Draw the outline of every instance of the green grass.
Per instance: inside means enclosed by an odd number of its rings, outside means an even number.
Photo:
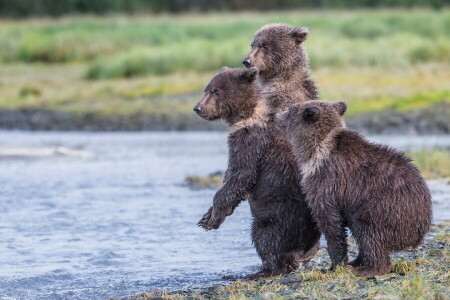
[[[347,102],[350,106],[346,116],[389,109],[405,111],[429,106],[438,102],[449,100],[450,56],[450,9],[436,10],[405,10],[305,11],[262,13],[233,13],[198,15],[150,15],[130,17],[118,16],[100,17],[76,17],[56,19],[36,19],[17,21],[0,20],[0,109],[42,109],[67,111],[81,114],[92,113],[109,116],[130,116],[138,113],[163,117],[170,115],[174,117],[192,115],[192,107],[199,99],[201,92],[211,78],[223,65],[238,66],[248,51],[253,34],[263,24],[273,22],[285,22],[295,25],[310,26],[311,36],[305,43],[313,66],[312,76],[319,86],[322,99]]]
[[[428,179],[445,178],[448,180],[450,179],[450,150],[442,150],[436,149],[434,150],[424,150],[416,152],[409,153],[409,156],[413,159],[413,163],[419,168],[423,176]]]
[[[90,79],[127,77],[190,71],[200,72],[216,70],[224,65],[238,66],[248,51],[253,34],[263,24],[274,22],[284,22],[297,26],[308,26],[311,30],[311,36],[305,43],[309,53],[313,70],[324,67],[363,66],[394,66],[401,67],[428,62],[445,62],[450,60],[450,11],[446,9],[436,10],[396,10],[318,11],[305,11],[262,13],[234,13],[176,16],[108,17],[102,18],[84,17],[55,20],[3,21],[0,27],[0,62],[48,62],[52,63],[85,62],[90,65],[84,76]]]
[[[14,64],[7,65],[0,69],[0,108],[17,109],[37,109],[60,110],[84,114],[93,113],[108,116],[128,116],[138,113],[162,116],[170,114],[175,117],[179,115],[195,117],[191,109],[201,97],[201,92],[215,72],[194,73],[196,72],[176,73],[159,76],[154,75],[140,78],[89,81],[84,78],[85,64]],[[450,64],[423,65],[419,68],[389,69],[380,67],[372,68],[326,68],[315,71],[312,76],[317,82],[323,99],[334,101],[345,101],[350,106],[346,116],[383,110],[385,109],[406,110],[430,106],[435,103],[449,100],[448,79],[450,75]]]
[[[347,117],[353,115],[361,113],[368,113],[386,110],[394,110],[405,111],[422,108],[444,101],[450,101],[450,90],[446,90],[444,91],[440,91],[414,94],[404,97],[390,97],[386,96],[378,98],[378,97],[366,99],[351,101],[349,107],[348,111],[346,114]]]

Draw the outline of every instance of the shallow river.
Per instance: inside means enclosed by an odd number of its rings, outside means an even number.
[[[0,299],[102,299],[110,297],[122,297],[145,291],[165,288],[169,290],[192,288],[223,282],[223,275],[239,275],[256,271],[259,260],[250,242],[249,231],[250,218],[248,205],[244,202],[218,231],[206,232],[195,226],[196,222],[211,204],[215,190],[194,191],[181,185],[186,175],[202,175],[225,169],[227,160],[226,133],[48,133],[0,132]],[[440,137],[374,137],[370,138],[405,150],[435,147],[450,148],[450,136]],[[431,181],[430,186],[434,196],[435,222],[450,218],[450,185]]]

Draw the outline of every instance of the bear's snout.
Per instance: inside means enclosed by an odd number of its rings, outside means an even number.
[[[194,106],[193,110],[198,114],[200,114],[202,110],[202,109],[201,105],[197,104],[198,105]]]
[[[249,58],[247,58],[249,57],[245,58],[242,62],[245,67],[246,68],[250,68],[251,66],[251,62]]]

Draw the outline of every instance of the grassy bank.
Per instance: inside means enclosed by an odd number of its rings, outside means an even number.
[[[194,291],[185,291],[170,293],[163,291],[151,293],[142,293],[126,299],[231,299],[235,300],[242,299],[406,299],[423,300],[427,299],[442,300],[449,299],[450,291],[450,242],[448,234],[450,227],[450,221],[432,227],[432,231],[417,251],[405,251],[394,255],[393,266],[389,274],[369,279],[355,277],[346,269],[342,267],[333,272],[323,272],[330,265],[325,249],[321,249],[316,257],[304,268],[285,277],[276,277],[268,280],[252,281],[237,281],[227,286],[217,286]],[[354,243],[350,238],[350,255],[356,255],[356,248]]]
[[[437,10],[406,10],[304,11],[265,13],[232,13],[200,15],[170,16],[117,17],[97,18],[87,17],[52,20],[37,20],[29,22],[3,22],[0,31],[0,62],[91,62],[86,77],[91,78],[108,78],[166,74],[183,71],[212,71],[223,65],[238,66],[249,48],[251,37],[261,25],[274,22],[285,22],[293,25],[310,27],[312,32],[307,44],[313,68],[353,65],[364,66],[403,66],[430,61],[441,62],[450,61],[450,44],[448,28],[450,13],[447,9]]]
[[[436,149],[434,150],[423,150],[416,152],[409,153],[409,155],[412,159],[414,164],[418,167],[424,177],[428,179],[443,179],[450,182],[450,150],[442,150]]]
[[[0,70],[0,108],[17,109],[40,109],[61,110],[78,113],[94,113],[102,115],[131,115],[138,112],[151,114],[153,112],[159,113],[170,112],[174,114],[191,114],[191,109],[201,96],[201,91],[215,73],[177,73],[161,76],[154,76],[125,79],[90,81],[82,78],[85,66],[81,64],[58,65],[22,64],[3,66]],[[368,112],[380,111],[385,109],[404,110],[426,107],[436,103],[450,99],[450,89],[448,89],[448,78],[450,78],[450,64],[428,64],[406,68],[323,68],[314,72],[313,76],[320,88],[322,98],[334,101],[342,100],[349,103],[349,110],[345,116]]]
[[[132,123],[136,115],[158,122],[171,122],[178,119],[190,119],[184,126],[188,129],[190,123],[198,121],[191,109],[201,95],[201,91],[216,71],[223,65],[238,66],[248,51],[253,34],[263,23],[282,22],[310,27],[311,35],[305,44],[310,55],[313,70],[312,77],[317,81],[322,99],[349,102],[348,116],[387,110],[402,111],[426,107],[450,99],[448,80],[450,76],[450,41],[449,37],[450,9],[437,10],[317,11],[261,13],[231,13],[203,15],[113,16],[99,18],[85,17],[15,21],[0,20],[0,110],[25,111],[39,110],[69,114],[72,118],[100,120],[120,118]],[[167,129],[176,129],[176,126],[160,126]],[[13,116],[10,125],[15,126]]]

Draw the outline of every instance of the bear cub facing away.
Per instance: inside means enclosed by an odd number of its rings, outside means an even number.
[[[225,120],[230,127],[230,133],[228,138],[229,154],[228,164],[222,188],[215,194],[212,206],[197,224],[207,230],[217,229],[242,201],[248,199],[252,215],[252,224],[251,233],[252,241],[263,264],[260,272],[246,277],[253,279],[286,273],[298,268],[300,261],[307,261],[317,252],[320,233],[307,205],[297,177],[297,167],[288,142],[270,120],[267,108],[256,87],[253,83],[258,71],[254,68],[246,70],[232,69],[224,67],[210,82],[205,89],[205,95],[194,108],[198,115],[207,120]]]
[[[276,123],[291,143],[302,177],[302,185],[314,217],[327,241],[329,253],[333,267],[342,262],[347,262],[346,226],[350,229],[359,247],[359,253],[356,259],[349,264],[354,274],[360,276],[371,276],[384,274],[390,272],[390,253],[419,245],[430,228],[432,215],[431,198],[429,190],[419,171],[404,153],[385,146],[369,142],[356,132],[346,129],[341,117],[347,108],[345,102],[331,103],[323,101],[311,101],[290,107],[288,111],[276,114]]]
[[[267,24],[260,28],[255,34],[251,46],[251,50],[247,57],[242,61],[246,68],[255,67],[260,71],[256,82],[268,104],[269,108],[272,112],[277,112],[285,110],[290,106],[295,103],[318,99],[318,92],[314,81],[309,78],[309,60],[306,51],[303,46],[303,42],[307,39],[309,33],[307,27],[299,27],[295,28],[286,24]]]

